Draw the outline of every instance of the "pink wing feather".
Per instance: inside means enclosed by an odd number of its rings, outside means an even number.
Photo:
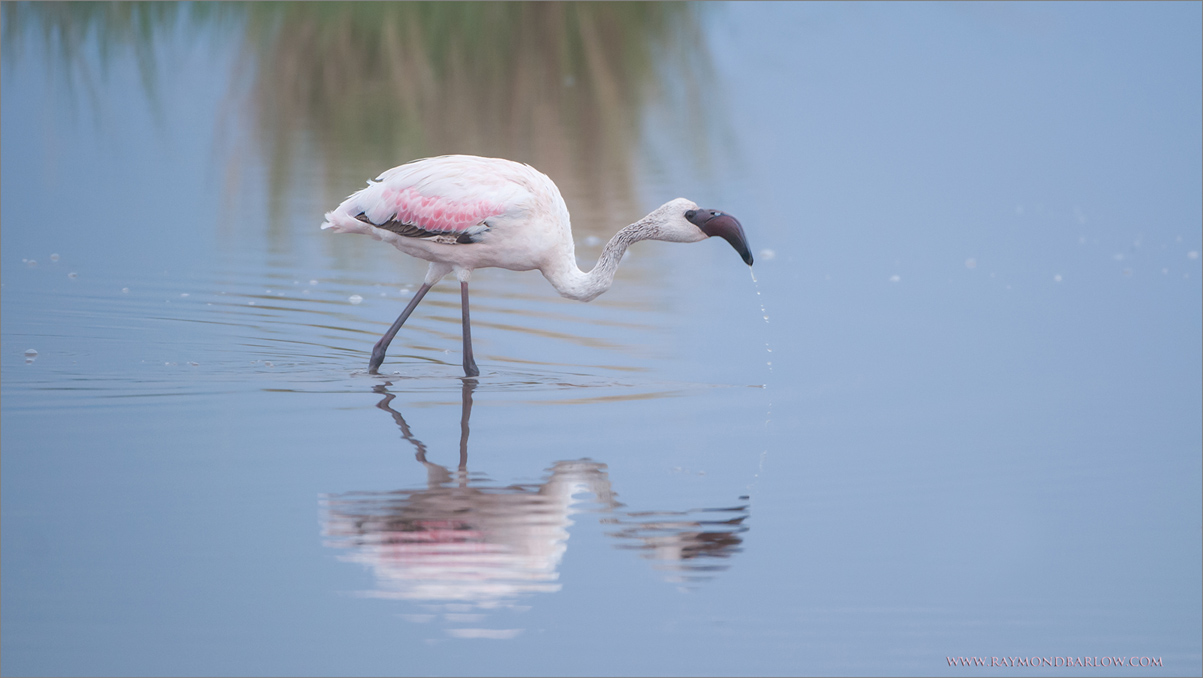
[[[403,236],[431,239],[441,242],[463,244],[476,242],[481,234],[489,230],[487,219],[523,209],[531,194],[524,176],[533,169],[511,161],[461,156],[442,156],[412,162],[386,171],[367,187],[351,195],[335,210],[327,214],[323,228],[331,228],[338,232],[354,232],[369,233],[373,227],[388,230]]]

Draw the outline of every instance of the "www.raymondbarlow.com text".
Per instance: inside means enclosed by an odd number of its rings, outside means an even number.
[[[976,667],[1163,667],[1162,657],[1115,657],[1111,656],[1097,657],[1066,657],[1062,656],[1042,657],[962,657],[946,657],[949,666]]]

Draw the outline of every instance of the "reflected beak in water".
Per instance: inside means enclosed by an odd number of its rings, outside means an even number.
[[[739,221],[734,217],[718,210],[704,209],[686,211],[685,216],[689,221],[697,226],[709,237],[719,236],[728,241],[741,257],[747,265],[751,266],[753,262],[753,257],[749,249],[745,234]]]

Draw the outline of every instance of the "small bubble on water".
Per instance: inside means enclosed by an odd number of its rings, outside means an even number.
[[[24,352],[25,361],[27,364],[35,361],[38,355],[38,351],[34,349],[30,348]]]
[[[54,253],[50,255],[50,260],[53,262],[58,262],[60,259],[60,255],[56,253]]]
[[[270,361],[264,361],[263,364],[267,367],[274,367],[274,363]]]
[[[765,248],[758,253],[760,258],[764,260],[770,260],[774,259],[776,255],[775,251],[771,249]]]
[[[72,272],[68,273],[68,278],[73,279],[79,278],[78,277],[78,273],[76,272]]]
[[[1053,276],[1053,280],[1058,283],[1062,282],[1063,278],[1060,274],[1057,274]]]
[[[130,288],[126,287],[124,287],[120,290],[123,294],[127,294],[130,292]]]
[[[360,304],[363,300],[363,296],[356,294],[352,294],[347,300],[352,304]]]
[[[184,292],[185,293],[180,293],[180,297],[182,298],[186,298],[190,296],[190,293]]]
[[[169,361],[164,363],[165,366],[177,366],[178,364],[179,363]]]
[[[308,282],[311,286],[315,286],[319,284],[318,280],[312,279]]]
[[[977,265],[977,262],[975,258],[966,259],[964,264],[966,268],[971,269],[975,269]]]
[[[1199,257],[1199,251],[1195,251],[1191,250],[1193,251],[1188,252],[1187,257],[1192,260],[1197,260]]]
[[[27,266],[32,267],[36,267],[38,261],[34,260],[22,260],[26,262]]]
[[[889,282],[893,283],[897,283],[900,282],[901,278],[899,275],[893,275],[889,278]]]
[[[199,363],[194,361],[189,361],[188,364],[189,366],[193,366],[194,367],[199,366]]]
[[[248,304],[248,305],[252,306],[256,305],[256,302],[252,300],[247,302]]]

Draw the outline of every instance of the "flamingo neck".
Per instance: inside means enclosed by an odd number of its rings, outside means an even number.
[[[626,250],[633,243],[654,237],[655,231],[654,226],[644,219],[621,230],[606,244],[595,266],[587,273],[580,270],[576,264],[574,248],[569,247],[564,256],[551,266],[543,270],[544,275],[557,291],[564,297],[581,301],[590,301],[609,289]]]

